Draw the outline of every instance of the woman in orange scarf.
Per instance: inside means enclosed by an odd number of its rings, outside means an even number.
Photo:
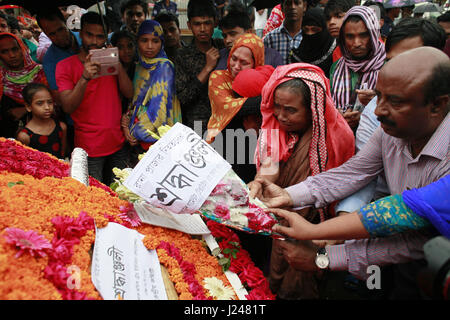
[[[329,81],[319,67],[302,63],[297,63],[278,67],[264,87],[262,93],[261,111],[263,118],[262,126],[255,157],[255,162],[258,168],[257,175],[266,177],[283,188],[301,182],[308,177],[341,165],[354,154],[355,148],[353,132],[335,107],[330,94]],[[289,266],[278,240],[274,240],[272,246],[269,281],[272,291],[283,299],[309,299],[318,298],[318,288],[316,275],[308,272],[300,272]],[[305,208],[298,211],[303,217],[312,222],[318,222],[325,219],[332,214],[332,208],[317,209]],[[248,186],[252,188],[252,181]]]
[[[241,109],[249,98],[260,96],[263,85],[273,71],[273,67],[269,66],[264,66],[264,45],[261,39],[255,35],[249,33],[241,36],[234,44],[230,52],[227,64],[227,70],[217,70],[211,73],[209,80],[209,96],[211,104],[212,115],[208,123],[208,129],[207,142],[211,143],[217,135],[225,128]],[[237,86],[234,82],[240,71],[254,69],[256,73],[263,77],[256,77],[263,80],[250,82],[243,86]],[[239,90],[239,94],[235,92]]]

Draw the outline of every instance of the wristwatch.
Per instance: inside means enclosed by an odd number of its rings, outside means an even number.
[[[315,260],[315,264],[316,264],[318,268],[322,269],[326,269],[329,267],[329,263],[330,263],[328,255],[325,248],[319,248],[319,249],[317,252]]]

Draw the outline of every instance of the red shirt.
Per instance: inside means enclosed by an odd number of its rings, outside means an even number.
[[[74,146],[82,148],[87,152],[89,157],[98,157],[110,155],[121,149],[125,140],[120,124],[122,108],[117,81],[117,76],[103,76],[89,81],[86,88],[82,102],[79,107],[70,115],[74,122],[75,136]],[[59,62],[56,67],[55,77],[59,92],[67,90],[73,90],[75,86],[81,77],[84,67],[78,56],[74,55]]]

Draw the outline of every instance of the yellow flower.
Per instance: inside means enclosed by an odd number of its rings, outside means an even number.
[[[221,280],[215,277],[211,277],[209,278],[205,278],[204,281],[204,288],[208,290],[210,295],[216,300],[232,300],[235,294],[233,289],[229,287],[225,286]]]

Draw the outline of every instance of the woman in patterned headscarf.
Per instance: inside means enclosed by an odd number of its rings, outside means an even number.
[[[22,92],[23,88],[29,83],[35,82],[48,85],[42,66],[33,61],[27,48],[21,39],[10,33],[0,33],[1,48],[0,57],[0,98],[1,102],[0,127],[0,136],[13,137],[16,135],[20,120],[25,121],[24,117],[26,114]]]
[[[348,160],[354,153],[354,136],[349,126],[334,106],[330,93],[329,83],[324,73],[318,66],[302,63],[297,63],[278,67],[264,87],[262,93],[261,111],[263,116],[261,131],[255,155],[255,160],[258,170],[257,176],[263,176],[283,188],[299,183],[308,177],[338,166]],[[270,265],[269,283],[273,292],[283,299],[309,299],[318,297],[317,281],[313,274],[298,271],[291,267],[284,256],[279,240],[273,240]],[[315,209],[311,208],[304,208],[297,212],[307,220],[313,222],[324,220],[333,215],[332,208]],[[252,189],[252,182],[248,185]]]
[[[235,42],[230,52],[227,64],[227,70],[217,70],[211,73],[208,86],[212,114],[208,123],[208,133],[206,141],[210,143],[214,140],[215,136],[223,130],[237,114],[243,107],[248,99],[256,97],[261,95],[262,86],[274,70],[272,66],[264,66],[264,45],[261,39],[254,34],[247,33],[239,37]],[[241,73],[250,69],[254,70],[253,78],[248,82],[246,78],[240,79],[235,83]],[[259,115],[259,100],[257,106],[257,112]],[[263,84],[257,79],[262,79]]]
[[[137,42],[139,53],[139,60],[135,72],[134,83],[135,93],[130,107],[131,115],[129,126],[129,132],[140,144],[145,151],[157,140],[151,133],[158,135],[158,127],[165,125],[173,125],[177,122],[181,122],[181,111],[179,101],[176,96],[175,85],[175,76],[174,65],[168,58],[164,50],[164,45],[163,30],[161,26],[158,22],[151,20],[146,20],[140,25],[137,35]]]

